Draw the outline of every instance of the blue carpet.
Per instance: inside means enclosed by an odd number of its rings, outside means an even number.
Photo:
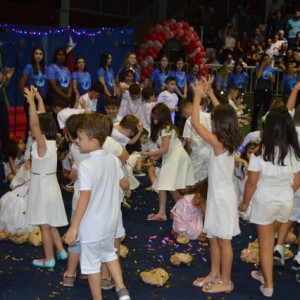
[[[152,222],[146,221],[147,214],[155,211],[158,205],[157,194],[144,192],[143,187],[150,185],[146,178],[139,177],[142,183],[140,188],[134,192],[131,198],[132,204],[132,209],[123,209],[123,217],[127,235],[123,243],[129,248],[129,253],[126,259],[121,259],[124,279],[133,300],[142,300],[154,299],[167,300],[180,299],[184,300],[195,299],[216,300],[220,299],[225,300],[265,299],[259,291],[260,283],[250,277],[250,271],[257,268],[251,264],[244,263],[240,259],[241,250],[247,246],[248,242],[253,241],[256,235],[254,226],[245,222],[241,221],[241,228],[242,234],[233,239],[234,255],[234,263],[232,273],[232,279],[235,285],[234,291],[230,294],[225,293],[212,295],[205,294],[198,288],[192,286],[192,282],[195,278],[208,274],[210,265],[208,244],[193,241],[186,245],[178,245],[170,234],[172,225],[171,221],[163,222]],[[62,284],[62,276],[66,267],[66,261],[59,261],[54,269],[42,269],[36,268],[31,265],[32,260],[43,255],[42,247],[35,247],[29,244],[17,245],[5,240],[5,242],[0,242],[0,298],[9,300],[72,299],[91,299],[87,281],[82,279],[77,280],[74,288],[65,288]],[[290,259],[284,268],[274,268],[275,291],[272,299],[276,300],[289,299],[299,299],[300,286],[295,280],[295,272],[290,269],[292,261]],[[142,282],[139,272],[158,267],[164,268],[169,274],[170,278],[165,286],[161,287],[147,285]],[[175,267],[170,264],[170,256],[176,252],[186,252],[194,257],[191,267]],[[71,193],[63,193],[67,214],[71,209]],[[103,299],[116,299],[115,293],[111,291],[103,291]],[[0,184],[0,195],[4,194],[8,189],[5,184]],[[292,251],[296,253],[296,246],[292,245]],[[65,232],[67,228],[62,228],[61,233]],[[169,209],[173,203],[169,201]]]

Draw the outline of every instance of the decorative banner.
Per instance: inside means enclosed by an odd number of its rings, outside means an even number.
[[[196,63],[200,64],[201,70],[201,75],[204,76],[207,72],[207,65],[205,64],[203,59],[206,55],[204,47],[201,43],[198,35],[190,25],[183,21],[177,23],[174,19],[169,21],[163,21],[159,24],[149,30],[138,52],[138,62],[143,66],[142,77],[142,81],[150,77],[150,75],[153,70],[154,61],[164,45],[171,39],[176,39],[183,48],[187,56],[187,61],[190,65],[194,65]]]
[[[0,41],[6,45],[2,47],[2,60],[3,66],[14,67],[15,71],[11,81],[9,89],[7,91],[7,95],[11,105],[23,106],[24,98],[19,89],[19,84],[23,71],[27,64],[31,62],[32,51],[36,46],[44,48],[46,66],[53,62],[53,53],[58,47],[69,48],[66,50],[71,50],[66,58],[72,61],[72,58],[83,57],[86,62],[87,71],[91,74],[92,82],[98,81],[97,71],[100,63],[100,55],[102,51],[107,51],[111,53],[113,58],[112,67],[115,72],[120,68],[127,53],[134,50],[134,30],[131,28],[125,29],[115,28],[90,28],[86,29],[82,28],[76,29],[68,28],[53,28],[37,26],[28,26],[0,24]],[[73,40],[69,40],[71,35]],[[74,42],[72,41],[76,41],[76,47]]]
[[[68,44],[66,44],[67,48],[66,49],[67,55],[66,60],[67,58],[67,61],[66,65],[70,71],[71,72],[75,71],[74,70],[73,53],[73,49],[75,48],[76,44],[75,42],[74,44],[71,36],[70,34]]]

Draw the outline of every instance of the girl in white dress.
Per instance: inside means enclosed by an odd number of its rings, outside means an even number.
[[[54,244],[58,250],[57,259],[67,259],[67,254],[63,247],[60,235],[56,227],[65,226],[68,224],[60,188],[57,180],[56,171],[57,164],[56,135],[57,128],[54,120],[52,116],[45,113],[37,115],[34,99],[37,94],[33,86],[31,89],[25,88],[24,93],[29,105],[30,117],[30,125],[32,136],[36,141],[33,142],[31,156],[32,156],[31,179],[29,191],[27,218],[28,224],[33,225],[39,225],[41,230],[44,250],[45,254],[45,258],[41,259],[37,259],[33,261],[33,266],[51,268],[55,266],[54,249]],[[37,97],[39,102],[39,107],[42,102],[41,97]]]
[[[285,107],[270,111],[266,118],[266,123],[263,132],[262,140],[257,153],[252,155],[250,159],[248,171],[248,178],[246,182],[243,201],[239,206],[239,210],[243,212],[246,211],[251,200],[252,207],[249,221],[257,225],[257,229],[259,245],[259,258],[261,267],[261,271],[252,271],[251,276],[262,284],[260,290],[264,296],[272,297],[274,285],[273,280],[273,262],[274,240],[274,233],[283,223],[287,223],[293,206],[293,196],[300,184],[300,149],[294,124],[291,116]]]
[[[175,202],[180,199],[180,195],[177,190],[191,186],[195,184],[194,174],[190,158],[184,149],[173,124],[172,124],[170,112],[169,108],[164,103],[159,103],[152,109],[151,120],[151,139],[159,145],[160,149],[158,150],[148,152],[142,150],[141,155],[150,157],[153,156],[157,157],[162,156],[162,165],[159,173],[152,187],[159,192],[159,211],[155,214],[149,214],[147,219],[151,221],[166,221],[167,219],[166,213],[167,191],[171,193]]]
[[[209,159],[208,174],[208,193],[204,226],[204,232],[206,232],[210,243],[211,265],[211,272],[205,277],[196,279],[193,283],[196,286],[203,287],[202,291],[208,293],[231,292],[234,287],[231,278],[231,271],[233,259],[233,254],[231,241],[232,237],[238,235],[240,232],[238,220],[237,197],[233,181],[234,161],[234,153],[241,141],[241,137],[236,112],[229,104],[225,105],[217,105],[214,109],[211,115],[212,123],[212,132],[210,132],[199,122],[199,111],[201,99],[207,97],[206,93],[210,93],[210,98],[212,99],[211,83],[209,83],[203,78],[201,82],[197,83],[193,86],[194,96],[192,118],[192,125],[201,137],[212,146]]]

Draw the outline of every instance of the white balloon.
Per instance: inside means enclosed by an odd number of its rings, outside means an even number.
[[[140,46],[140,48],[144,50],[148,48],[147,44],[146,43],[142,43]]]
[[[145,59],[145,60],[148,64],[152,66],[154,63],[154,61],[152,57],[151,56],[147,56]]]
[[[148,41],[147,42],[147,46],[149,47],[153,47],[153,42],[154,41],[150,40]]]
[[[145,67],[144,68],[148,66],[148,63],[145,59],[144,61],[142,61],[141,65],[143,66],[141,67]]]
[[[163,30],[163,26],[161,24],[157,24],[155,28],[157,29],[155,30],[162,31]]]

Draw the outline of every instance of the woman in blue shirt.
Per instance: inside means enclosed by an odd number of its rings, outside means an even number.
[[[19,85],[22,94],[23,96],[25,87],[30,87],[31,85],[37,88],[44,101],[46,100],[47,91],[48,89],[48,85],[46,79],[46,68],[44,58],[44,52],[43,48],[39,47],[35,47],[32,52],[31,57],[31,64],[27,64],[24,69]],[[26,125],[25,134],[26,138],[28,137],[29,125],[29,105],[25,99],[24,104],[24,109],[26,117]]]
[[[82,56],[76,59],[75,71],[72,74],[72,85],[75,95],[76,101],[74,102],[78,101],[81,96],[89,92],[91,85],[91,77],[90,73],[86,71],[86,65],[85,60]]]
[[[257,130],[257,123],[258,117],[260,110],[262,104],[263,106],[263,114],[265,115],[269,109],[270,104],[272,100],[273,85],[275,82],[275,69],[270,66],[271,62],[270,57],[266,54],[264,54],[261,59],[260,65],[256,66],[256,79],[257,77],[256,87],[254,92],[253,105],[253,111],[251,123],[251,132]]]
[[[170,71],[169,60],[167,56],[166,55],[162,55],[159,60],[158,67],[159,68],[154,69],[151,74],[150,77],[150,85],[151,87],[151,83],[155,91],[156,96],[158,96],[161,92],[165,90],[165,79],[170,76]]]
[[[104,103],[104,101],[106,97],[117,96],[117,91],[115,82],[114,77],[114,72],[112,68],[111,69],[112,58],[112,54],[108,52],[103,51],[101,54],[100,61],[100,67],[97,71],[97,74],[99,82],[103,84],[104,88],[104,94],[100,96],[100,97],[97,102],[97,112],[105,114]]]
[[[291,92],[294,86],[297,84],[298,80],[298,75],[296,74],[295,73],[294,63],[289,63],[287,67],[287,72],[283,77],[281,81],[281,85],[280,89],[282,93],[283,99],[284,102],[286,103]]]
[[[133,52],[129,52],[126,56],[123,64],[118,71],[117,75],[115,80],[117,85],[120,81],[120,75],[124,70],[128,68],[132,68],[134,71],[134,75],[133,82],[140,83],[141,79],[141,69],[138,63],[136,54]]]
[[[234,67],[233,72],[229,74],[229,79],[228,81],[229,85],[234,85],[238,87],[240,92],[243,93],[244,93],[249,79],[249,75],[248,74],[244,72],[244,68],[242,64],[243,63],[236,63]]]
[[[49,90],[47,98],[46,104],[50,104],[53,98],[57,98],[64,99],[67,105],[70,104],[71,99],[73,90],[72,91],[71,76],[69,69],[65,66],[66,60],[66,50],[63,48],[58,48],[54,51],[53,58],[53,63],[48,67],[46,71],[46,75],[47,81],[49,85]]]
[[[177,86],[176,92],[178,95],[180,100],[187,97],[187,91],[186,74],[184,70],[183,71],[184,63],[183,58],[180,57],[176,59],[174,69],[170,72],[170,76],[172,76],[176,78],[176,88]]]
[[[193,85],[196,81],[200,81],[201,79],[201,67],[199,63],[195,63],[195,64],[189,66],[189,69],[188,74],[186,78],[187,86],[187,100],[192,101],[193,99],[193,91],[191,85],[192,83]]]
[[[111,68],[112,58],[112,54],[108,52],[102,52],[101,54],[100,63],[100,67],[97,71],[97,75],[99,80],[103,85],[104,87],[104,91],[107,96],[116,96],[116,88],[113,69]]]

